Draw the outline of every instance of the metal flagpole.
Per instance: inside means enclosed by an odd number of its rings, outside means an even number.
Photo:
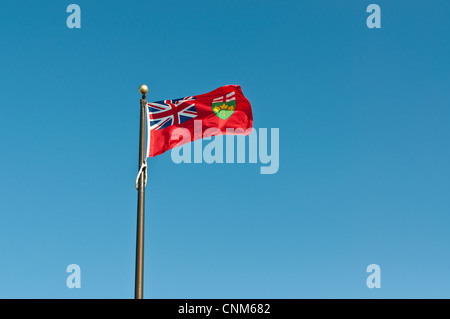
[[[146,95],[148,91],[148,86],[144,84],[139,87],[139,91],[142,95],[140,102],[140,127],[139,150],[139,171],[137,187],[138,193],[137,218],[136,249],[135,287],[135,299],[143,299],[143,268],[144,246],[144,211],[145,195],[146,173],[146,159],[145,148],[146,126]]]

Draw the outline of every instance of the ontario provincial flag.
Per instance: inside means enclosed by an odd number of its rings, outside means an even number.
[[[161,154],[173,148],[205,137],[214,136],[225,134],[241,134],[246,135],[250,134],[253,126],[253,119],[251,105],[247,99],[243,94],[240,85],[225,85],[205,94],[198,95],[169,100],[165,100],[147,103],[147,157],[153,157]],[[187,140],[185,136],[191,136]]]

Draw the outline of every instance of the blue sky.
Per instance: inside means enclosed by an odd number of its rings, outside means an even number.
[[[260,164],[173,164],[169,152],[149,160],[149,177],[146,195],[144,298],[449,298],[450,273],[449,119],[450,83],[449,2],[444,0],[426,1],[250,1],[78,1],[2,1],[0,13],[0,71],[0,146],[0,298],[133,298],[137,193],[133,185],[138,170],[139,84],[149,84],[149,101],[206,93],[224,84],[239,84],[252,104],[255,128],[280,128],[280,170],[274,175],[259,175]],[[67,6],[73,2],[81,7],[81,29],[66,28]],[[368,29],[366,7],[373,2],[381,6],[381,29]],[[81,288],[68,289],[66,284],[68,264],[78,264],[81,269]],[[381,266],[381,289],[369,289],[366,285],[368,264]]]

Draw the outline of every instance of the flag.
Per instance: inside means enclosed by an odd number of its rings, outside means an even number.
[[[161,154],[177,146],[197,140],[205,137],[205,131],[210,128],[216,128],[214,135],[231,134],[240,134],[249,135],[253,126],[253,119],[251,105],[247,99],[243,94],[240,85],[227,85],[216,89],[208,93],[194,96],[188,96],[181,98],[147,103],[147,157],[153,157]],[[186,141],[178,134],[171,134],[178,128],[184,128],[190,133],[191,139]],[[232,132],[227,132],[227,128],[235,130]]]

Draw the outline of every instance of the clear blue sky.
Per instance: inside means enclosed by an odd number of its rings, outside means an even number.
[[[280,168],[276,175],[259,175],[260,164],[173,164],[170,152],[149,160],[149,179],[146,194],[145,257],[145,298],[449,298],[450,274],[450,153],[449,149],[450,127],[450,2],[446,0],[422,1],[328,1],[265,1],[257,0],[203,1],[58,1],[2,1],[0,13],[0,146],[0,298],[133,298],[137,191],[133,188],[138,166],[139,85],[146,82],[150,88],[148,100],[158,100],[205,93],[225,84],[239,84],[252,105],[255,128],[280,128]],[[68,29],[66,7],[73,2],[81,6],[81,29]],[[381,7],[381,29],[368,29],[366,7],[373,2]],[[70,263],[81,266],[81,289],[68,289],[66,268]],[[366,267],[375,263],[381,266],[381,289],[368,289]]]

